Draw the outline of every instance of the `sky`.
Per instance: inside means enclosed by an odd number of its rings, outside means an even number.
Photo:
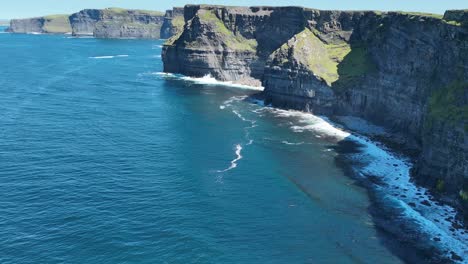
[[[246,6],[259,5],[302,6],[320,9],[349,10],[370,10],[393,11],[413,11],[435,13],[443,14],[446,9],[468,9],[468,0],[315,0],[317,1],[309,0],[201,0],[198,2],[193,2],[189,0],[175,0],[171,1],[157,0],[1,0],[0,9],[0,19],[22,18],[46,15],[51,14],[70,14],[86,8],[96,8],[117,7],[137,9],[144,9],[164,11],[174,6],[183,6],[190,3],[195,4],[241,5]]]

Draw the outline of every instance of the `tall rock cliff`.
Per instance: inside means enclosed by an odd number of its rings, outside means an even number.
[[[234,7],[195,5],[187,5],[184,11],[185,26],[184,31],[168,40],[163,49],[164,71],[200,77],[209,74],[220,80],[256,85],[264,84],[264,96],[267,101],[277,106],[305,110],[320,114],[339,115],[356,115],[383,126],[396,133],[404,136],[403,146],[418,152],[413,173],[417,180],[439,192],[454,197],[468,209],[468,35],[468,10],[447,11],[444,17],[438,15],[417,13],[361,11],[350,12],[326,11],[296,7]]]
[[[72,34],[76,36],[85,35],[89,35],[101,38],[138,38],[159,39],[164,18],[164,14],[156,11],[138,10],[131,10],[116,8],[101,9],[103,10],[91,9],[83,10],[70,16],[70,21],[72,29]]]
[[[68,15],[51,15],[49,16],[39,17],[35,18],[21,19],[14,19],[10,21],[10,26],[7,30],[14,33],[67,33],[71,32],[71,27],[68,19]]]
[[[184,25],[184,8],[178,7],[176,7],[171,10],[167,10],[165,15],[164,17],[164,21],[161,30],[161,38],[163,39],[167,39],[181,32],[182,32]]]

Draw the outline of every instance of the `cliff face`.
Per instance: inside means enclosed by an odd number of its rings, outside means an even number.
[[[35,18],[23,19],[14,19],[10,21],[10,26],[8,31],[15,33],[66,33],[71,32],[71,27],[68,19],[68,15],[50,15],[52,16],[39,17]]]
[[[221,80],[252,84],[261,84],[265,87],[264,96],[268,102],[278,106],[305,110],[320,114],[356,115],[381,125],[396,133],[404,136],[403,145],[419,153],[413,173],[419,181],[439,192],[456,197],[467,206],[468,194],[468,103],[468,10],[447,11],[444,17],[429,14],[393,12],[385,13],[369,11],[356,12],[325,11],[295,7],[234,7],[189,5],[185,7],[185,27],[183,32],[166,41],[163,51],[164,71],[194,76],[203,76],[209,74]]]
[[[92,9],[83,10],[70,16],[70,21],[72,28],[72,34],[76,36],[85,35],[92,35],[99,38],[142,38],[159,39],[160,37],[161,27],[164,20],[163,14],[155,11],[135,10],[130,10],[114,8],[100,10]]]
[[[164,21],[162,25],[161,32],[161,38],[163,39],[167,39],[183,31],[184,23],[184,8],[176,7],[171,10],[167,10],[164,17]]]

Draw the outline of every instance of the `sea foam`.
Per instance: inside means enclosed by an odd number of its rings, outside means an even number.
[[[223,170],[219,170],[218,172],[226,172],[235,168],[238,166],[237,163],[237,162],[243,158],[241,154],[242,149],[243,149],[241,145],[239,144],[238,143],[235,147],[235,153],[236,157],[235,159],[231,161],[231,163],[229,167]]]
[[[185,76],[186,75],[167,73],[161,72],[157,72],[156,75],[164,76],[166,77],[179,79],[190,82],[198,84],[201,84],[211,86],[222,86],[233,87],[243,89],[262,91],[264,90],[264,87],[251,86],[247,85],[232,83],[234,82],[225,81],[221,81],[217,80],[210,75],[206,75],[203,77],[198,78]]]
[[[269,107],[263,107],[260,111],[266,111],[278,117],[293,118],[297,120],[290,125],[291,130],[298,133],[308,131],[335,142],[347,140],[357,143],[360,147],[360,153],[352,154],[351,158],[364,163],[363,167],[356,168],[358,175],[364,179],[370,176],[379,177],[383,183],[375,186],[376,191],[382,192],[387,199],[393,200],[395,204],[399,204],[404,213],[404,217],[411,222],[417,224],[420,231],[434,239],[434,243],[446,253],[446,257],[451,258],[451,251],[465,258],[468,254],[468,233],[463,230],[454,230],[453,225],[462,225],[455,219],[456,210],[450,206],[435,202],[426,188],[415,185],[410,178],[410,171],[412,165],[409,159],[395,154],[382,145],[373,141],[367,137],[349,132],[335,124],[326,118],[303,112],[277,109]],[[372,131],[384,131],[372,126]]]

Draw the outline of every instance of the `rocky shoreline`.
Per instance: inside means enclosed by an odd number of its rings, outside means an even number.
[[[184,31],[165,42],[163,53],[164,71],[196,77],[211,75],[219,80],[261,85],[265,87],[263,96],[268,104],[284,108],[306,111],[316,114],[357,116],[384,127],[399,137],[394,141],[406,151],[414,153],[415,165],[411,174],[417,181],[462,210],[465,222],[468,218],[468,140],[467,133],[468,71],[467,62],[468,10],[447,11],[444,16],[419,13],[364,11],[328,11],[296,7],[234,7],[199,5],[187,5],[184,12],[185,22]]]

